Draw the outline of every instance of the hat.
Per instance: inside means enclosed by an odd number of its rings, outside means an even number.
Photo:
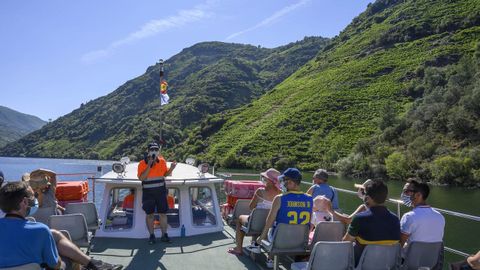
[[[365,186],[368,184],[372,183],[374,181],[370,179],[368,179],[362,184],[354,184],[354,187],[357,188],[361,189],[365,189]]]
[[[277,178],[282,178],[287,177],[294,180],[295,182],[300,183],[301,179],[302,181],[302,176],[300,172],[297,168],[289,168],[283,172],[284,173]]]
[[[316,178],[324,180],[328,180],[329,175],[328,174],[326,170],[324,169],[318,169],[314,172],[313,177],[314,178]]]
[[[277,170],[273,168],[271,168],[259,174],[265,178],[269,179],[278,189],[280,186],[278,178],[279,177],[281,173]]]
[[[159,145],[155,142],[152,142],[148,144],[148,149],[155,148],[159,149]]]
[[[43,174],[38,174],[26,173],[22,175],[22,180],[28,182],[28,184],[33,188],[31,189],[45,188],[49,183],[49,178],[48,176]]]

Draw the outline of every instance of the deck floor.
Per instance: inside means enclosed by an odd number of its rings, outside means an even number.
[[[157,243],[153,245],[149,245],[145,239],[96,238],[90,255],[95,258],[111,263],[124,265],[124,269],[143,269],[147,270],[154,269],[193,269],[197,270],[226,269],[230,270],[245,269],[266,269],[265,264],[265,255],[261,254],[257,254],[254,261],[246,251],[243,256],[237,256],[226,253],[227,249],[234,246],[234,238],[235,230],[228,226],[224,226],[224,231],[221,232],[187,237],[183,238],[172,238],[173,243],[162,243],[157,238]],[[280,269],[289,269],[290,262],[286,261],[281,265]],[[245,245],[249,243],[250,237],[245,237]]]

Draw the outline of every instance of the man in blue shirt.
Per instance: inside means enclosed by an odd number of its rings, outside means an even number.
[[[329,199],[332,203],[333,210],[339,210],[338,201],[338,196],[336,191],[327,183],[329,175],[326,170],[322,169],[315,170],[313,177],[313,184],[306,193],[309,194],[314,198],[320,195],[322,195]]]
[[[299,170],[295,168],[288,168],[283,174],[278,177],[281,183],[281,188],[284,193],[276,196],[273,201],[272,206],[267,217],[266,223],[261,235],[257,240],[257,244],[268,237],[271,242],[276,225],[280,223],[293,224],[310,224],[313,202],[311,195],[306,194],[300,190],[300,185],[302,178],[302,176]],[[269,268],[273,263],[270,258],[266,261]]]
[[[0,268],[12,267],[32,263],[34,263],[56,269],[60,267],[61,263],[56,246],[55,241],[48,227],[41,223],[28,222],[25,218],[35,206],[35,199],[33,191],[26,182],[13,182],[7,184],[0,189],[0,206],[5,213],[7,213],[5,218],[0,219],[0,241],[2,244],[0,246]]]
[[[38,207],[38,202],[35,197],[32,189],[27,182],[11,182],[0,188],[0,207],[6,214],[5,218],[0,218],[0,268],[11,267],[33,263],[46,267],[57,269],[61,268],[61,260],[59,254],[83,265],[85,270],[118,270],[123,267],[120,265],[113,265],[89,258],[69,240],[58,231],[54,230],[50,230],[47,226],[41,223],[27,221],[25,217],[34,213]]]

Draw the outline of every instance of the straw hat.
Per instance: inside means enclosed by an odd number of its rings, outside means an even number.
[[[280,184],[278,178],[278,177],[281,173],[277,170],[273,168],[270,168],[264,172],[260,173],[260,175],[267,179],[268,179],[278,188],[280,188]]]

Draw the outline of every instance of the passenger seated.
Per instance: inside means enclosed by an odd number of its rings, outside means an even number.
[[[313,184],[306,193],[310,195],[314,198],[320,195],[323,195],[331,201],[334,211],[339,209],[338,199],[338,195],[334,188],[333,188],[327,183],[329,176],[326,170],[322,169],[319,169],[314,172],[312,180]]]
[[[22,176],[22,180],[28,181],[30,185],[36,194],[39,202],[39,207],[56,207],[57,210],[57,214],[62,214],[66,209],[59,205],[55,195],[57,182],[56,179],[56,173],[52,171],[44,169],[37,169],[28,174],[27,172]]]
[[[301,191],[300,187],[302,176],[299,170],[295,168],[288,168],[283,174],[278,177],[281,184],[281,189],[284,193],[276,196],[273,201],[272,206],[268,215],[265,226],[260,237],[256,240],[259,245],[262,240],[267,240],[272,241],[272,240],[276,225],[280,223],[293,224],[310,224],[313,201],[311,196]],[[267,267],[272,268],[273,266],[273,260],[269,257],[267,263]]]
[[[310,244],[312,240],[314,235],[314,230],[318,223],[323,222],[329,222],[333,221],[333,215],[328,211],[329,209],[329,204],[331,204],[330,200],[324,196],[323,195],[319,195],[313,199],[313,207],[311,225],[311,231],[309,235],[309,242]]]
[[[278,179],[280,172],[273,168],[271,168],[266,171],[261,173],[262,181],[265,185],[265,188],[261,188],[257,189],[253,197],[250,202],[249,206],[250,210],[257,208],[270,209],[272,206],[272,202],[275,197],[279,194],[281,194],[280,187]],[[241,255],[243,252],[242,247],[245,234],[241,229],[242,225],[246,226],[248,223],[249,215],[240,215],[236,222],[236,247],[228,249],[228,253],[237,255]],[[252,238],[253,243],[247,247],[247,251],[248,250],[255,253],[260,253],[260,246],[256,242],[256,237]]]
[[[400,222],[397,216],[388,210],[384,205],[388,195],[388,189],[383,181],[373,180],[364,185],[365,192],[364,201],[369,210],[356,214],[353,218],[347,232],[343,238],[343,241],[357,242],[354,248],[355,263],[357,265],[364,248],[368,244],[376,244],[391,245],[399,242],[400,238]]]
[[[124,199],[122,203],[122,208],[125,212],[127,217],[128,223],[131,224],[133,223],[134,203],[135,193],[135,189],[131,188],[130,191],[130,192]]]
[[[97,260],[88,257],[73,243],[64,236],[59,231],[50,230],[45,224],[28,221],[24,218],[34,213],[38,208],[38,202],[31,187],[25,182],[12,182],[0,188],[0,208],[7,213],[5,218],[0,218],[0,243],[9,243],[0,245],[0,268],[4,268],[34,263],[54,269],[60,269],[62,263],[59,255],[63,257],[68,258],[84,266],[84,269],[105,269],[118,270],[124,267],[120,265],[113,265]]]

